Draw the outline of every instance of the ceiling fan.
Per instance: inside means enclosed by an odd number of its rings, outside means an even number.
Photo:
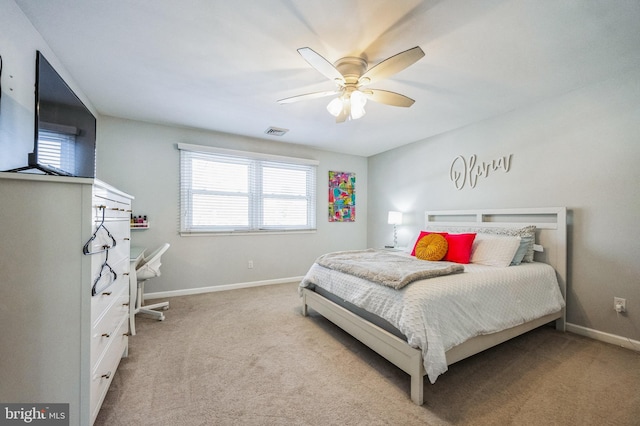
[[[410,107],[415,101],[408,97],[394,92],[377,89],[371,89],[364,87],[395,74],[403,70],[413,64],[425,55],[421,48],[417,46],[392,56],[369,68],[366,59],[359,57],[346,57],[339,59],[333,64],[309,47],[305,47],[297,49],[299,53],[310,65],[337,85],[336,90],[309,93],[279,100],[277,102],[282,104],[335,95],[339,95],[328,104],[327,109],[336,118],[336,122],[340,123],[350,119],[357,119],[362,117],[365,113],[364,107],[368,99],[388,105],[403,107]]]

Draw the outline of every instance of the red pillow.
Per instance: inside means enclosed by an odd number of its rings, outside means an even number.
[[[466,234],[449,234],[445,235],[448,245],[448,250],[443,260],[463,264],[468,264],[470,260],[472,245],[476,235],[475,233],[470,233]]]
[[[421,231],[415,243],[411,253],[411,256],[415,256],[416,247],[421,238],[426,235],[433,234],[438,234],[446,237],[449,234],[445,232],[433,232]]]

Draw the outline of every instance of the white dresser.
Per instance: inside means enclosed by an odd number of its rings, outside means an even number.
[[[8,173],[0,173],[0,325],[0,402],[70,403],[69,425],[91,425],[96,417],[122,356],[126,356],[128,347],[130,220],[132,197],[98,180],[90,179]]]

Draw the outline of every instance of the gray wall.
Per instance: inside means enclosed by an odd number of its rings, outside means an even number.
[[[133,203],[135,214],[148,215],[152,229],[133,231],[132,244],[152,248],[168,241],[172,246],[163,258],[162,276],[148,286],[148,292],[181,290],[231,284],[253,283],[259,281],[303,276],[316,257],[328,251],[365,248],[367,223],[367,158],[345,155],[310,149],[305,147],[226,134],[151,124],[101,116],[98,121],[97,173],[99,178],[136,197]],[[179,152],[175,145],[180,142],[318,160],[317,213],[317,233],[296,234],[215,236],[179,236]],[[328,170],[356,172],[356,223],[328,223]],[[254,268],[248,269],[248,260],[253,260]]]
[[[566,206],[570,211],[569,244],[569,276],[567,320],[573,324],[637,340],[640,336],[640,199],[640,70],[636,68],[562,96],[473,125],[369,158],[369,245],[379,245],[389,241],[389,225],[385,225],[387,211],[391,209],[405,212],[406,225],[399,227],[399,245],[407,244],[422,226],[424,210],[479,208],[505,208]],[[457,156],[469,157],[476,154],[479,162],[489,161],[513,154],[509,173],[499,170],[478,179],[475,189],[466,185],[458,191],[449,177],[450,166]],[[626,298],[628,314],[619,316],[613,309],[613,296]]]

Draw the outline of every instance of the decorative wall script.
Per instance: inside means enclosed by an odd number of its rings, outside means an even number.
[[[501,169],[505,172],[509,172],[511,164],[512,154],[487,162],[478,163],[477,157],[475,154],[466,159],[461,155],[455,158],[452,163],[450,169],[450,178],[457,190],[461,190],[467,183],[471,188],[475,188],[479,177],[488,177],[491,171],[497,171]]]

